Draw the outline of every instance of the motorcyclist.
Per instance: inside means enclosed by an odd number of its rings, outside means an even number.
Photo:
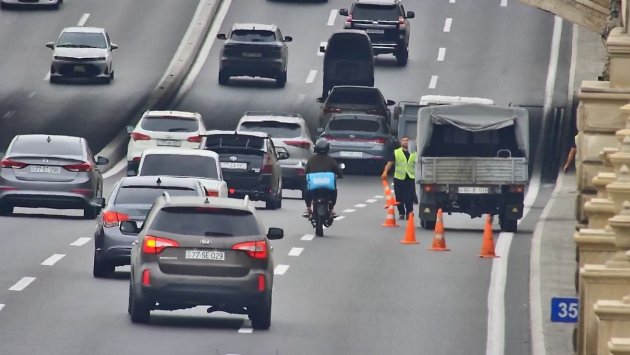
[[[305,171],[306,174],[312,173],[327,172],[335,173],[338,178],[343,178],[342,170],[335,160],[328,155],[330,148],[330,143],[324,138],[319,138],[315,144],[314,151],[316,154],[310,157],[306,164]],[[310,191],[304,190],[303,196],[306,204],[306,210],[303,214],[304,217],[310,217],[312,213],[311,203],[312,205],[312,195]],[[337,200],[337,191],[335,186],[335,190],[330,192],[330,208],[332,216],[336,216],[333,210]]]

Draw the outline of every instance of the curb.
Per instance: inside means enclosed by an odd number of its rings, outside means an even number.
[[[147,100],[136,113],[132,115],[128,124],[135,125],[139,120],[141,114],[147,110],[154,110],[165,109],[172,101],[186,76],[190,70],[200,50],[222,0],[200,0],[190,25],[177,51],[162,78]],[[104,173],[109,170],[125,156],[129,134],[123,128],[97,155],[109,158],[109,163],[100,170]]]

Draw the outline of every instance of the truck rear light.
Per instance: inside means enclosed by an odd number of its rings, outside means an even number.
[[[103,211],[102,216],[103,227],[109,228],[119,226],[120,222],[127,221],[131,218],[126,214],[114,211]]]
[[[197,143],[201,143],[202,137],[198,135],[193,136],[189,137],[187,139],[188,142]]]
[[[145,286],[150,286],[150,273],[149,269],[144,269],[142,273],[142,285]]]
[[[288,145],[304,149],[310,149],[311,147],[311,142],[306,140],[285,140],[284,143]]]
[[[263,275],[258,275],[258,291],[263,292],[261,291],[265,291],[265,276]]]
[[[385,138],[373,138],[375,139],[370,139],[369,141],[374,143],[381,144],[385,144]]]
[[[4,159],[0,161],[0,165],[4,168],[10,168],[21,169],[27,166],[28,164],[9,159]]]
[[[161,253],[164,249],[168,247],[172,247],[176,248],[180,246],[178,242],[170,239],[148,235],[145,236],[143,241],[142,252],[145,254],[157,254]]]
[[[429,184],[427,185],[423,185],[423,191],[426,192],[432,192],[437,191],[436,185]]]
[[[135,141],[146,140],[150,140],[151,138],[150,136],[145,134],[136,132],[132,132],[131,135],[131,139]]]
[[[87,162],[82,162],[84,163],[74,164],[64,165],[63,168],[69,171],[76,172],[87,172],[92,171],[93,167],[91,163]]]
[[[525,189],[523,185],[513,185],[511,186],[510,187],[510,192],[515,193],[523,193]]]
[[[262,168],[261,168],[260,172],[263,174],[271,174],[273,171],[273,165],[271,160],[268,154],[266,152],[264,155]]]
[[[232,248],[234,250],[241,250],[246,252],[251,258],[256,259],[266,259],[268,255],[267,250],[267,245],[265,241],[255,241],[247,242],[235,244]]]
[[[206,190],[206,196],[213,197],[217,197],[219,196],[219,192],[218,191],[210,190]]]

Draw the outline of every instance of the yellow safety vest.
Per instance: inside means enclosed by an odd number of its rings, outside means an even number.
[[[406,158],[402,148],[399,148],[394,151],[395,165],[394,179],[404,180],[407,174],[411,179],[415,178],[416,152],[410,153],[409,159]]]

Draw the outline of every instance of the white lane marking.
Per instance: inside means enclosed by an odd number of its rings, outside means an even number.
[[[507,0],[501,0],[500,5],[502,7],[506,7],[507,5]]]
[[[291,256],[300,256],[304,249],[305,248],[294,247],[289,251],[288,255]]]
[[[324,53],[320,52],[319,49],[319,48],[323,46],[325,49],[327,45],[327,42],[320,42],[320,45],[317,50],[317,56],[324,56]]]
[[[333,26],[338,12],[336,9],[332,9],[334,10],[331,10],[327,23],[328,26]]]
[[[77,26],[81,27],[85,25],[87,22],[90,16],[90,14],[88,13],[84,13],[86,14],[83,14],[79,21],[78,20]]]
[[[249,334],[253,333],[253,328],[249,327],[243,327],[238,330],[238,333],[245,334]]]
[[[317,70],[313,70],[315,69],[311,70],[310,71],[306,79],[305,83],[309,84],[313,83],[315,79],[317,74]]]
[[[366,205],[364,204],[357,204],[353,207],[360,208],[366,207]]]
[[[449,3],[454,3],[457,1],[455,0],[450,0]]]
[[[557,71],[562,28],[563,20],[559,16],[554,16],[554,24],[551,45],[551,52],[548,67],[548,72],[546,82],[544,101],[543,106],[543,119],[549,115],[555,90],[555,83]]]
[[[356,211],[355,209],[346,209],[341,212],[345,213],[352,213]]]
[[[73,246],[81,246],[85,244],[91,240],[91,238],[85,237],[80,237],[82,238],[78,238],[78,239],[69,245]]]
[[[429,87],[429,89],[435,89],[437,84],[438,77],[437,75],[433,75],[430,80]]]
[[[282,264],[280,264],[275,267],[274,272],[275,275],[284,275],[288,269],[289,269],[290,265]]]
[[[296,107],[302,105],[306,97],[307,96],[303,94],[299,94],[296,99],[294,105]]]
[[[54,254],[48,258],[41,263],[41,265],[48,266],[52,266],[64,257],[66,256],[63,254]]]
[[[43,81],[49,81],[50,79],[50,75],[51,75],[50,71],[48,72],[47,73],[43,79]]]
[[[444,25],[443,32],[450,32],[452,23],[452,18],[447,18]]]
[[[440,47],[438,53],[437,61],[442,62],[440,61],[444,61],[446,48]]]
[[[34,277],[24,277],[15,284],[8,289],[11,291],[21,291],[23,290],[37,278]]]
[[[127,163],[126,159],[123,159],[117,163],[113,167],[108,170],[102,175],[103,179],[108,179],[116,175],[126,168],[127,164]]]
[[[0,304],[0,312],[5,306],[5,304]]]
[[[376,199],[367,199],[366,202],[369,203],[373,203],[377,201]]]
[[[379,199],[381,199],[385,196],[379,195],[375,195],[374,198]]]
[[[312,241],[314,239],[314,235],[312,234],[306,234],[300,238],[302,239],[300,240],[307,241]]]
[[[345,218],[345,216],[338,216],[333,219],[336,221],[337,221],[341,220]]]

